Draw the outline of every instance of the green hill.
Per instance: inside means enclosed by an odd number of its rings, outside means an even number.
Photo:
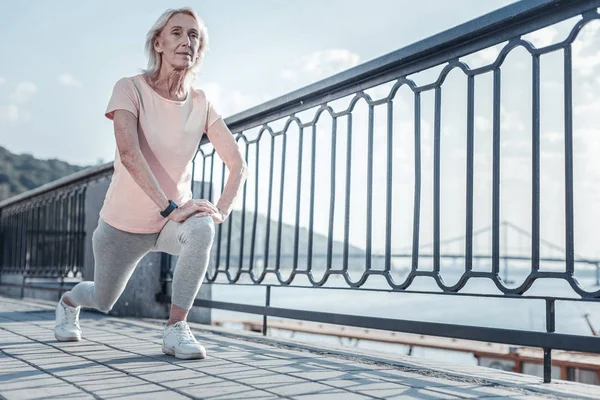
[[[14,154],[0,145],[0,201],[4,200],[10,197],[48,183],[86,168],[86,167],[72,165],[66,162],[55,159],[43,160],[34,158],[31,154]]]

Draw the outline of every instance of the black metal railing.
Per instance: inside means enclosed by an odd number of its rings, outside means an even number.
[[[550,381],[551,349],[600,352],[600,342],[597,338],[555,333],[555,302],[564,300],[599,301],[600,289],[583,286],[575,275],[576,265],[593,267],[597,282],[598,260],[575,257],[574,241],[572,46],[581,28],[600,17],[596,10],[600,1],[563,1],[537,0],[519,2],[231,117],[226,121],[244,152],[251,174],[244,190],[241,205],[218,230],[213,249],[213,258],[206,279],[214,284],[260,284],[266,287],[265,306],[259,306],[197,299],[194,305],[264,315],[265,331],[267,316],[271,316],[451,337],[540,347],[544,349],[544,381]],[[476,296],[543,300],[546,305],[546,332],[540,332],[421,322],[270,307],[271,288],[285,286],[330,288],[331,278],[340,278],[332,285],[341,289],[379,290],[441,295]],[[524,49],[531,59],[531,168],[530,247],[527,256],[502,254],[500,199],[502,67],[508,54],[518,48]],[[540,233],[540,59],[547,54],[559,54],[562,59],[564,92],[556,91],[553,96],[564,105],[564,195],[565,241],[561,257],[549,257],[540,253],[544,243]],[[443,278],[444,254],[441,232],[441,160],[445,147],[441,140],[442,94],[446,78],[454,70],[461,71],[466,79],[466,145],[463,150],[466,162],[463,251],[458,257],[463,270],[453,284]],[[412,240],[409,271],[400,280],[393,263],[407,254],[395,254],[392,244],[394,174],[398,173],[393,156],[394,137],[399,133],[394,124],[393,112],[398,93],[406,87],[412,93],[414,169]],[[491,232],[490,270],[473,269],[474,261],[482,256],[474,252],[474,167],[476,78],[491,75],[493,107],[492,149]],[[425,94],[433,96],[433,128],[432,209],[423,209],[422,105]],[[195,171],[211,189],[202,195],[211,199],[224,185],[228,172],[209,143],[202,143],[195,161]],[[374,163],[385,159],[385,235],[384,244],[378,243],[374,251]],[[577,16],[565,40],[538,49],[521,36]],[[541,279],[567,282],[572,290],[571,295],[526,295],[534,282]],[[528,261],[529,267],[520,284],[512,286],[501,277],[501,261]],[[486,65],[472,69],[463,58],[506,41],[495,60]],[[386,111],[385,133],[386,151],[375,154],[375,114],[379,108]],[[464,293],[465,284],[474,279],[483,279],[493,282],[500,294]],[[432,246],[426,251],[420,244],[423,214],[433,213]],[[351,226],[358,218],[365,218],[362,246],[353,246],[348,239]],[[366,136],[366,163],[361,165],[353,159],[353,139]],[[431,83],[418,85],[412,75],[438,67],[442,69]],[[437,288],[418,290],[411,287],[416,277],[431,278]],[[327,228],[316,248],[315,218],[327,219]],[[363,129],[356,129],[353,123],[360,103],[366,106]],[[363,194],[365,207],[357,209],[350,201],[357,192]],[[390,83],[384,95],[376,99],[367,91]],[[366,177],[358,186],[352,174],[358,168],[364,168]],[[285,223],[284,207],[292,207],[293,222]],[[386,282],[374,289],[365,283],[381,277]],[[318,129],[318,124],[325,116],[332,121],[326,130]],[[325,202],[315,204],[316,192],[326,190]],[[321,175],[329,175],[328,185],[316,184]],[[315,155],[323,145],[329,150],[326,157]],[[315,206],[328,211],[316,217]],[[341,226],[343,232],[339,241],[334,234]],[[157,297],[161,301],[170,301],[167,293]],[[301,213],[307,202],[308,211],[302,221]],[[341,109],[336,109],[335,102],[345,104]],[[335,171],[341,168],[342,178]]]
[[[0,203],[0,273],[5,274],[17,274],[25,278],[44,278],[62,281],[66,278],[81,278],[84,254],[85,222],[85,207],[86,189],[89,182],[108,177],[112,172],[112,163],[110,164],[85,170],[30,191],[10,198]]]
[[[227,122],[244,148],[247,161],[251,147],[255,154],[250,166],[253,175],[253,210],[248,209],[248,184],[244,189],[242,209],[233,213],[225,225],[219,227],[216,242],[216,264],[207,277],[212,283],[221,274],[232,284],[245,274],[255,283],[261,283],[268,274],[275,274],[279,284],[291,284],[297,275],[307,275],[311,285],[320,287],[333,275],[342,275],[348,286],[361,287],[370,276],[382,275],[392,290],[406,290],[417,276],[432,277],[442,291],[457,292],[472,278],[488,278],[505,294],[524,294],[537,279],[564,279],[578,295],[587,298],[600,298],[600,290],[585,290],[574,275],[573,171],[572,74],[571,47],[579,31],[589,22],[600,19],[596,9],[600,1],[522,1],[413,45],[229,118]],[[506,287],[500,275],[500,227],[500,140],[501,68],[507,54],[520,46],[532,56],[532,179],[531,270],[519,287]],[[562,51],[564,60],[564,96],[557,95],[557,100],[564,100],[565,124],[564,129],[566,241],[564,247],[566,266],[562,272],[540,271],[540,56]],[[443,83],[450,72],[459,69],[467,77],[467,146],[464,150],[467,160],[464,271],[457,283],[450,285],[444,281],[440,268],[440,203],[440,160],[443,149],[441,142],[441,102]],[[392,155],[393,140],[395,133],[392,117],[395,97],[402,86],[413,92],[414,110],[414,191],[412,261],[410,274],[398,283],[392,274],[392,183],[395,170]],[[493,184],[491,272],[473,271],[473,179],[475,78],[489,73],[493,75]],[[422,210],[421,121],[421,99],[425,92],[434,92],[433,245],[433,271],[419,270],[420,217],[426,210]],[[378,106],[387,109],[387,154],[376,155],[386,159],[385,265],[381,270],[372,268],[374,114]],[[317,279],[311,265],[315,203],[315,150],[327,141],[332,142],[326,173],[331,174],[328,205],[327,262],[323,276]],[[348,272],[348,229],[351,219],[351,191],[363,191],[367,209],[353,210],[367,215],[364,239],[364,271],[358,279],[353,279]],[[581,14],[581,19],[575,23],[566,40],[538,49],[520,36]],[[282,209],[289,201],[295,205],[294,261],[288,277],[282,274],[281,253]],[[223,188],[226,177],[224,163],[215,166],[216,151],[207,143],[200,147],[197,164],[202,174],[202,180],[210,183],[211,193],[201,193],[213,197],[212,186]],[[367,184],[355,189],[351,180],[352,137],[356,135],[368,135]],[[308,239],[304,249],[299,249],[300,187],[304,172],[310,175]],[[508,40],[494,62],[473,70],[459,58]],[[345,186],[336,181],[336,140],[346,134],[346,160]],[[337,223],[345,226],[342,265],[332,265],[334,228]],[[297,176],[285,175],[291,126],[297,126],[299,131],[293,144],[297,162]],[[355,130],[352,123],[354,110],[361,99],[368,106],[368,125],[366,130]],[[417,85],[409,75],[440,65],[444,66],[437,79],[429,84]],[[389,82],[394,82],[386,96],[376,100],[366,93],[367,89]],[[317,137],[317,123],[327,113],[332,119],[332,130]],[[296,198],[290,198],[283,188],[287,178],[297,181]],[[345,196],[343,218],[334,220],[337,195]],[[269,163],[260,164],[260,143],[269,142]],[[268,196],[265,217],[259,222],[259,197],[261,193]],[[347,108],[336,112],[329,104],[343,97],[350,99]],[[232,265],[229,260],[234,253],[239,261],[245,259],[244,254],[249,255],[249,263]],[[258,273],[253,264],[255,257],[264,257],[264,267]],[[298,257],[303,250],[307,260],[306,268],[299,268]],[[263,224],[261,247],[255,246],[258,227]],[[311,141],[310,156],[303,156],[303,141]],[[340,132],[336,127],[343,118],[347,119],[347,132]],[[275,165],[277,140],[281,142],[282,155]],[[305,123],[296,114],[311,110]],[[278,130],[270,127],[275,120],[284,125]],[[245,132],[257,128],[258,132],[253,139]],[[280,182],[273,182],[274,169],[279,172]],[[220,183],[214,180],[215,171],[220,170]],[[239,230],[230,229],[239,220]],[[234,242],[237,248],[235,254],[231,247]]]

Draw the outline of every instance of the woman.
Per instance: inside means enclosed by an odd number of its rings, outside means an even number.
[[[205,349],[192,334],[186,320],[206,271],[214,235],[214,224],[220,224],[226,219],[246,179],[247,166],[231,133],[202,91],[192,88],[191,84],[202,61],[208,41],[206,27],[191,8],[183,8],[164,12],[147,35],[146,50],[149,58],[148,69],[136,76],[123,78],[116,83],[105,116],[113,121],[117,148],[114,164],[114,173],[101,210],[99,224],[92,237],[95,262],[94,282],[80,282],[61,297],[56,310],[55,338],[60,341],[76,341],[82,338],[78,318],[81,307],[90,307],[108,313],[120,296],[140,259],[151,250],[179,255],[173,278],[170,315],[164,330],[162,351],[183,359],[205,358]],[[216,205],[207,200],[191,200],[191,163],[204,131],[229,170],[229,176],[220,199]]]

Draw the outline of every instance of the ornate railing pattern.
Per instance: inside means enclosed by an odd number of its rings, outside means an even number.
[[[20,274],[24,277],[64,279],[81,277],[83,264],[85,230],[84,232],[86,190],[88,183],[94,180],[109,177],[112,172],[112,165],[105,165],[80,172],[23,194],[14,197],[0,203],[0,273]]]
[[[215,261],[206,279],[234,283],[246,275],[252,283],[263,283],[269,275],[276,277],[277,284],[291,285],[299,275],[307,276],[309,286],[323,286],[331,276],[341,276],[348,287],[359,288],[371,277],[383,276],[390,290],[408,290],[416,277],[431,277],[443,292],[459,292],[472,277],[490,279],[503,294],[525,294],[535,281],[542,278],[567,281],[577,295],[588,298],[600,298],[600,289],[585,289],[574,275],[576,262],[595,265],[596,260],[577,259],[574,252],[573,185],[573,165],[572,46],[581,28],[600,17],[596,10],[598,1],[534,1],[518,3],[477,20],[490,20],[488,24],[469,23],[247,111],[228,120],[229,125],[244,149],[254,180],[246,185],[241,210],[234,211],[225,225],[219,227],[215,244]],[[524,48],[531,57],[532,132],[531,137],[532,187],[530,272],[516,288],[506,285],[501,276],[500,158],[502,66],[508,54],[518,48]],[[565,216],[564,271],[540,271],[540,57],[550,53],[561,53],[564,61],[564,94],[556,93],[557,100],[564,102]],[[442,197],[440,193],[440,160],[445,147],[441,139],[442,93],[447,75],[454,70],[461,70],[467,80],[466,181],[466,211],[464,253],[464,270],[455,284],[448,283],[443,279],[440,226]],[[392,152],[394,139],[398,132],[393,120],[394,102],[401,87],[408,87],[414,96],[414,187],[412,251],[410,272],[402,279],[395,279],[392,266],[393,177],[397,171]],[[493,74],[493,164],[490,173],[493,177],[491,270],[473,271],[473,186],[474,174],[475,86],[476,78],[485,74]],[[422,208],[421,123],[421,98],[426,91],[434,94],[434,134],[432,270],[419,268],[421,216],[431,210]],[[375,157],[386,159],[385,252],[373,253],[373,165]],[[313,227],[315,216],[316,174],[330,174],[329,201],[318,206],[328,209],[327,248],[317,252],[313,247]],[[215,151],[208,142],[200,147],[196,162],[203,181],[210,182],[210,197],[224,186],[226,175],[224,163],[215,160]],[[579,14],[579,18],[564,41],[539,48],[520,37],[525,34]],[[366,220],[360,276],[351,276],[348,264],[362,257],[349,251],[348,233],[351,221],[366,215]],[[351,179],[352,163],[353,137],[368,135],[366,185],[357,186]],[[387,111],[387,154],[374,154],[374,115],[379,107]],[[282,254],[282,220],[283,206],[295,206],[294,246],[287,254]],[[307,172],[310,178],[308,240],[300,245],[301,182]],[[462,58],[479,50],[507,41],[492,63],[472,69]],[[444,66],[434,83],[417,85],[410,75],[437,66]],[[367,130],[356,129],[353,124],[356,106],[363,100],[368,108]],[[327,170],[315,170],[315,152],[326,142],[331,151],[326,162]],[[342,251],[334,252],[333,230],[336,223],[344,226]],[[351,190],[364,192],[367,209],[359,209],[350,205]],[[376,100],[365,91],[385,83],[393,83],[387,94]],[[330,132],[317,131],[317,123],[327,114],[332,120]],[[345,175],[342,183],[336,173],[337,159],[344,159]],[[343,97],[349,100],[346,109],[337,110],[330,104]],[[259,196],[268,202],[266,215],[261,218],[258,208]],[[336,196],[343,197],[343,215],[336,214]],[[289,193],[284,188],[287,179],[295,182],[295,192]],[[343,135],[345,146],[341,155],[336,144]],[[373,268],[374,258],[383,259],[383,268]],[[310,142],[310,155],[303,154],[307,146],[302,142]],[[265,149],[259,145],[265,141],[270,142],[265,155]],[[297,115],[308,110],[309,114],[303,120]],[[280,130],[272,126],[275,120],[283,126]],[[295,158],[292,166],[287,159],[291,153]],[[297,172],[293,175],[286,172],[291,166]],[[312,264],[321,260],[319,271]],[[258,162],[268,156],[269,164]],[[220,180],[213,177],[221,169]],[[248,190],[253,192],[254,199],[249,199]],[[343,119],[345,130],[338,129]],[[248,159],[253,152],[253,163]]]

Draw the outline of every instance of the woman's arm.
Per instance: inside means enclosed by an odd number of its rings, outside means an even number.
[[[161,211],[168,207],[168,200],[162,189],[159,185],[140,149],[137,127],[138,124],[137,117],[129,111],[119,109],[114,112],[114,130],[118,152],[123,165],[131,175],[134,180],[153,201]]]
[[[247,165],[242,155],[238,145],[234,139],[233,135],[222,119],[219,119],[210,126],[206,133],[217,153],[229,170],[229,175],[216,207],[221,212],[223,221],[231,212],[233,204],[239,195],[247,177]]]

